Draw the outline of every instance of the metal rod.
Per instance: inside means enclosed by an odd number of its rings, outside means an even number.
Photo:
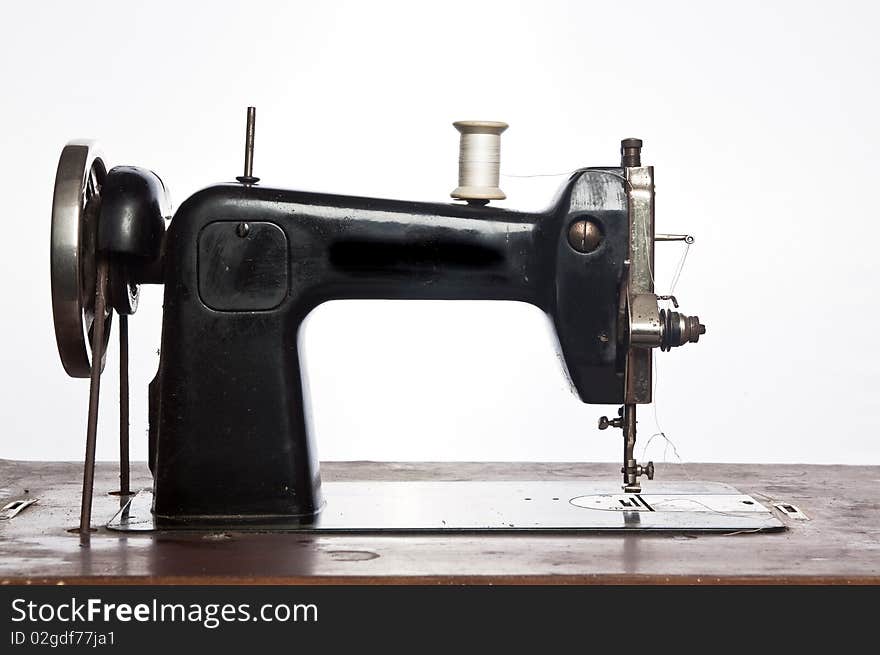
[[[663,234],[659,233],[654,235],[654,241],[683,241],[688,244],[692,244],[695,240],[692,235],[682,234]]]
[[[624,451],[623,479],[625,491],[630,492],[636,492],[640,491],[640,485],[638,479],[638,474],[637,465],[635,457],[636,433],[636,404],[624,404],[623,421]]]
[[[126,496],[130,494],[129,417],[129,365],[128,342],[128,316],[124,314],[119,314],[119,347],[120,369],[120,410],[119,414],[120,422],[120,496]]]
[[[253,178],[253,161],[255,133],[255,107],[247,107],[246,138],[245,149],[244,172],[243,177],[248,178]]]
[[[104,343],[106,296],[108,273],[108,261],[99,257],[97,264],[95,311],[92,332],[92,352],[86,446],[84,469],[81,513],[79,530],[81,546],[88,546],[90,541],[90,525],[93,494],[97,428],[101,372],[104,355]]]

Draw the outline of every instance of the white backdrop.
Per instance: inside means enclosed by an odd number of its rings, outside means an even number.
[[[100,139],[110,164],[149,166],[163,176],[176,206],[198,188],[240,175],[245,105],[257,105],[256,171],[265,184],[384,197],[445,201],[456,182],[457,135],[453,119],[507,120],[501,169],[509,174],[557,173],[582,165],[615,165],[621,137],[644,138],[643,162],[657,166],[657,229],[697,235],[677,291],[683,310],[700,315],[709,327],[704,340],[659,357],[659,418],[685,461],[880,463],[876,398],[880,381],[871,332],[880,317],[876,300],[880,230],[875,201],[878,152],[878,10],[875,3],[782,2],[692,3],[655,2],[337,2],[217,2],[83,3],[8,3],[0,12],[3,240],[0,274],[4,310],[0,328],[0,458],[81,459],[89,382],[67,378],[57,358],[51,319],[48,261],[49,217],[56,160],[65,141],[84,136]],[[559,369],[544,319],[533,307],[502,303],[340,302],[319,307],[308,322],[306,341],[320,456],[325,459],[618,461],[621,451],[619,431],[596,432],[595,419],[615,408],[583,405],[570,393]],[[162,288],[150,287],[131,322],[133,458],[146,458],[146,385],[156,371]],[[110,351],[102,401],[98,458],[116,458],[116,348]],[[561,178],[502,178],[509,208],[539,208],[548,202]],[[658,279],[664,291],[681,251],[677,243],[658,246]],[[655,431],[652,411],[641,413],[641,444]],[[664,448],[656,439],[647,456],[662,461]]]

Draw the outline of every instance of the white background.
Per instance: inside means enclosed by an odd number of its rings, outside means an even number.
[[[131,164],[156,169],[171,191],[175,207],[198,188],[241,174],[244,106],[258,106],[255,170],[265,184],[384,197],[443,201],[456,183],[457,135],[450,122],[471,118],[508,121],[501,168],[509,174],[557,173],[582,165],[616,165],[621,137],[644,138],[643,162],[657,167],[657,229],[697,235],[677,291],[683,310],[703,317],[709,332],[700,343],[659,355],[659,419],[685,461],[879,463],[876,341],[879,232],[877,202],[879,14],[874,2],[549,2],[217,3],[7,3],[0,18],[0,113],[3,246],[0,264],[3,314],[0,329],[0,458],[80,459],[83,451],[88,381],[66,378],[56,353],[50,309],[48,250],[52,188],[58,153],[69,138],[98,137],[110,165]],[[310,317],[306,337],[319,450],[322,459],[618,461],[621,451],[619,431],[596,432],[596,418],[615,409],[583,405],[570,393],[556,361],[544,317],[536,309],[510,303],[376,302],[325,304]],[[146,458],[146,385],[156,371],[162,288],[149,287],[132,322],[133,458]],[[548,202],[561,178],[502,178],[509,208],[539,208]],[[109,353],[97,456],[116,458],[116,348]],[[664,292],[682,249],[672,244],[658,246],[658,289]],[[642,445],[655,430],[652,410],[644,409],[640,423]],[[655,439],[648,456],[662,461],[664,447]]]

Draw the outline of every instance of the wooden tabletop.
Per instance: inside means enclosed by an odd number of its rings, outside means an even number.
[[[794,521],[776,512],[789,529],[782,532],[726,535],[618,534],[313,535],[292,533],[205,532],[199,533],[117,533],[101,528],[93,535],[91,548],[80,547],[77,535],[67,532],[78,523],[82,464],[67,462],[25,462],[0,460],[0,496],[4,503],[23,498],[40,499],[13,519],[0,521],[0,584],[100,583],[191,584],[280,583],[618,583],[880,583],[880,502],[876,501],[880,467],[779,465],[658,464],[657,477],[666,481],[693,479],[729,483],[769,507],[776,502],[793,503],[807,514],[809,521]],[[416,463],[333,462],[322,464],[324,480],[466,480],[617,479],[618,464]],[[94,523],[104,525],[118,509],[116,465],[108,463],[97,464]],[[144,464],[133,465],[133,488],[149,487],[152,479]]]

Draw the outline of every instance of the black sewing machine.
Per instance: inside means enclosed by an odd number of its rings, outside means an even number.
[[[185,201],[170,218],[164,185],[153,172],[125,165],[108,170],[91,143],[74,141],[63,149],[57,172],[52,223],[52,294],[58,349],[69,375],[92,378],[80,532],[88,536],[100,381],[112,315],[119,315],[122,368],[121,495],[128,498],[127,317],[135,312],[140,284],[165,284],[160,365],[149,389],[149,465],[154,477],[152,509],[127,505],[110,526],[122,529],[147,522],[152,529],[212,525],[245,525],[376,529],[397,525],[373,506],[340,513],[322,489],[301,359],[300,324],[314,307],[334,298],[522,300],[544,310],[555,328],[561,361],[581,402],[621,405],[617,418],[600,420],[598,428],[619,427],[623,435],[623,495],[589,495],[590,487],[563,490],[566,510],[608,501],[629,516],[656,509],[641,491],[640,478],[653,479],[654,465],[636,462],[636,406],[652,401],[652,349],[668,350],[697,340],[706,330],[698,319],[665,307],[653,290],[654,241],[692,238],[685,235],[655,235],[653,168],[641,164],[639,139],[622,141],[620,166],[577,169],[564,183],[548,208],[540,213],[493,208],[488,201],[505,197],[498,187],[500,135],[505,123],[456,122],[462,137],[458,187],[452,194],[461,202],[438,204],[333,195],[262,187],[253,173],[254,109],[248,109],[244,173],[237,181],[204,188]],[[451,527],[580,527],[586,514],[562,519],[559,510],[535,510],[548,520],[500,523],[465,519],[468,503],[435,486],[424,505],[442,506]],[[397,492],[373,488],[339,490],[338,497],[353,506]],[[526,492],[500,485],[486,495],[520,497]],[[413,528],[431,526],[412,516]]]

